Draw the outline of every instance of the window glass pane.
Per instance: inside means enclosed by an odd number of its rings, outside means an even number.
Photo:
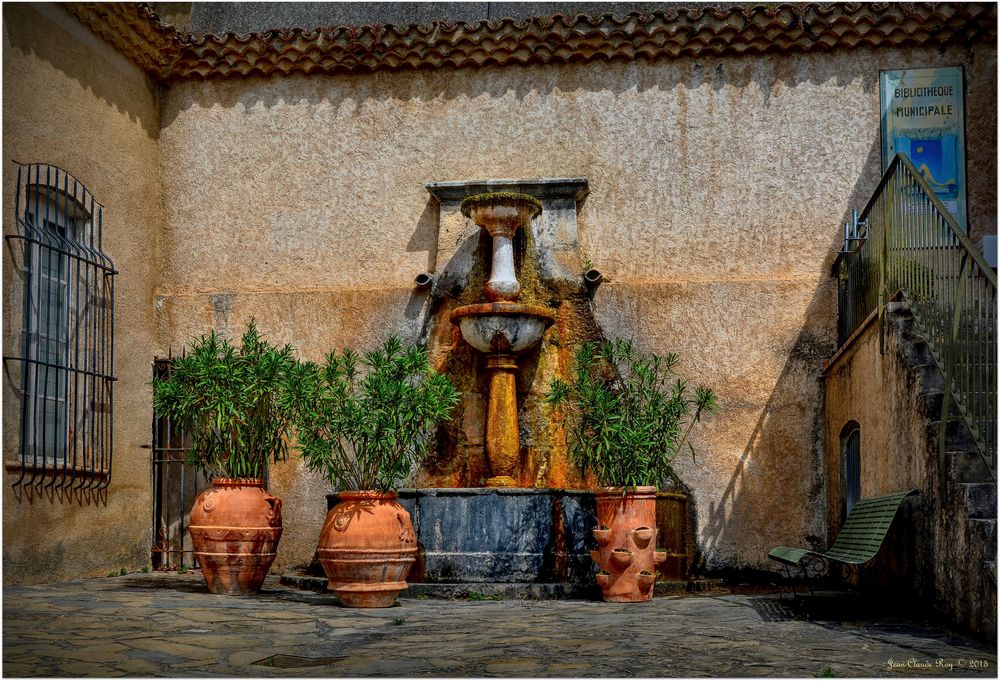
[[[844,455],[844,494],[847,513],[849,513],[855,504],[860,498],[861,491],[860,487],[860,430],[855,429],[846,437]]]
[[[60,251],[67,246],[57,237],[65,235],[66,230],[57,220],[42,219],[49,246],[36,245],[33,249],[33,257],[29,267],[34,332],[29,328],[29,341],[34,346],[28,353],[40,362],[30,376],[28,392],[35,391],[34,399],[37,403],[31,410],[31,419],[35,421],[36,447],[47,462],[62,463],[66,454],[68,431],[67,413],[68,363],[67,351],[70,338],[69,319],[70,305],[67,275],[69,271],[69,256]],[[51,218],[60,214],[50,205]]]

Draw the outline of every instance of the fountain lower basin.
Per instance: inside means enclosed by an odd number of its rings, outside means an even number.
[[[589,554],[596,546],[594,531],[597,525],[595,492],[588,490],[518,488],[409,488],[398,490],[398,501],[410,514],[418,544],[417,560],[407,579],[414,584],[498,585],[503,584],[569,585],[592,586],[597,568]],[[690,565],[690,522],[686,495],[659,491],[656,496],[656,546],[667,550],[667,561],[658,568],[665,579],[685,579]],[[340,500],[337,493],[327,496],[328,511]]]
[[[552,324],[555,318],[553,311],[547,307],[509,302],[496,302],[468,305],[457,308],[451,312],[452,323],[458,324],[465,340],[478,350],[485,353],[518,353],[528,349],[538,343],[548,326]]]
[[[547,328],[555,319],[553,311],[546,307],[502,301],[464,306],[451,311],[451,322],[460,326],[462,335],[469,344],[487,355],[487,368],[490,378],[489,396],[486,420],[485,452],[491,475],[485,482],[487,487],[516,487],[528,481],[522,479],[519,463],[520,446],[516,392],[516,376],[517,366],[515,355],[538,344]]]

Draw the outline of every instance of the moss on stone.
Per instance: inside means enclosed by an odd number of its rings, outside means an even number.
[[[488,192],[467,197],[462,202],[460,208],[463,215],[469,218],[472,208],[483,206],[491,206],[508,205],[520,203],[526,203],[534,208],[533,217],[539,215],[542,211],[542,204],[535,198],[527,194],[512,192]]]

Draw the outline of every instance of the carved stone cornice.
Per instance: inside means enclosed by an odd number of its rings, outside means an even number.
[[[557,15],[520,20],[465,22],[434,21],[430,24],[350,26],[334,26],[314,29],[286,28],[240,36],[230,33],[223,36],[183,33],[161,23],[147,3],[63,3],[68,11],[158,81],[322,73],[326,74],[394,70],[568,63],[601,60],[661,59],[787,53],[827,52],[843,48],[921,47],[996,41],[997,8],[995,3],[805,3],[721,8],[704,6],[617,16]]]

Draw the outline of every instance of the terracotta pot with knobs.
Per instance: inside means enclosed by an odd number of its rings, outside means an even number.
[[[264,488],[264,480],[244,478],[215,478],[210,487],[196,499],[191,513],[189,530],[197,559],[208,587],[212,593],[230,595],[248,595],[258,592],[276,556],[276,549],[282,533],[281,500],[269,494]]]
[[[328,589],[335,592],[342,604],[349,607],[376,608],[394,606],[398,593],[407,587],[406,578],[416,559],[417,543],[409,513],[396,501],[397,497],[394,492],[362,491],[346,491],[339,494],[339,503],[330,510],[321,532],[317,553],[320,562],[329,581]]]
[[[602,590],[603,600],[610,602],[640,602],[652,599],[655,579],[655,565],[663,561],[665,554],[656,552],[656,536],[655,513],[656,486],[639,486],[623,494],[623,488],[606,488],[596,494],[598,526],[593,532],[598,548],[590,554],[601,569],[596,580]]]

